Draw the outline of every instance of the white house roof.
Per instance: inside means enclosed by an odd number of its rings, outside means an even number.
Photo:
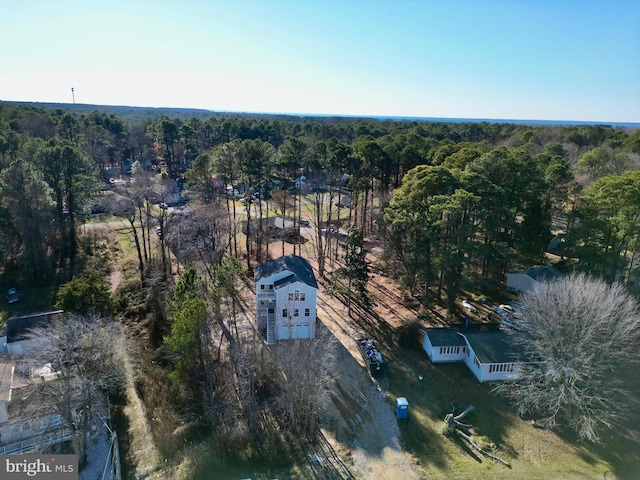
[[[285,284],[281,282],[291,283],[299,281],[312,287],[318,289],[316,278],[310,263],[305,259],[296,255],[287,255],[275,259],[257,266],[254,272],[254,281],[258,282],[285,271],[291,272],[291,275],[280,280],[281,284]]]

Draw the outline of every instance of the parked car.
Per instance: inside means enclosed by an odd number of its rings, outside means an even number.
[[[8,291],[7,300],[9,304],[11,304],[16,303],[20,301],[20,298],[16,288],[10,288]]]
[[[298,222],[299,225],[302,226],[309,226],[310,224],[309,220],[303,219],[299,219]]]
[[[161,202],[159,205],[159,207],[163,210],[169,209],[167,208],[169,207],[168,204],[166,202]]]

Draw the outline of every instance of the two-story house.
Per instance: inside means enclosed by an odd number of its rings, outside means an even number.
[[[318,287],[315,275],[309,262],[300,256],[288,255],[270,261],[257,266],[254,273],[254,277],[256,288],[256,319],[258,330],[266,333],[267,344],[273,344],[280,340],[286,339],[315,338],[316,310],[316,302]]]

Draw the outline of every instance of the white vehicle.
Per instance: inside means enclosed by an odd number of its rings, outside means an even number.
[[[472,313],[477,313],[477,308],[469,303],[465,298],[462,303],[463,308]]]

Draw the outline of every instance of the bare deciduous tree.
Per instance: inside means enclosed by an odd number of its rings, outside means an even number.
[[[44,365],[50,366],[51,375],[31,378],[30,387],[37,396],[37,401],[31,402],[32,414],[36,418],[43,415],[57,414],[62,418],[64,426],[70,431],[74,451],[83,459],[85,452],[85,438],[94,412],[102,413],[106,402],[106,395],[117,390],[124,383],[124,372],[120,329],[115,322],[96,315],[85,316],[67,315],[62,321],[55,323],[50,328],[35,328],[27,335],[32,344],[25,366],[31,371],[41,371]]]
[[[189,267],[197,265],[205,270],[209,278],[213,275],[214,266],[219,264],[226,250],[229,246],[229,220],[223,208],[213,201],[208,204],[197,202],[190,203],[190,210],[182,213],[176,213],[167,218],[165,223],[166,231],[166,243],[177,259],[179,264]]]
[[[294,432],[311,437],[318,430],[320,417],[330,403],[327,393],[333,378],[330,374],[336,370],[336,339],[325,329],[319,329],[316,334],[316,338],[311,340],[281,341],[273,351],[273,363],[276,377],[275,381],[278,385],[278,394],[274,400],[275,409],[280,418],[281,422]]]
[[[640,316],[637,303],[621,284],[610,285],[603,281],[580,274],[573,274],[553,282],[541,284],[523,296],[524,309],[513,319],[518,331],[513,340],[521,343],[530,357],[540,362],[537,367],[524,371],[519,379],[499,385],[496,390],[509,396],[519,410],[539,417],[537,423],[548,428],[559,426],[573,430],[582,438],[598,443],[603,429],[611,428],[624,418],[625,398],[628,390],[621,378],[621,373],[637,364],[640,341]]]

